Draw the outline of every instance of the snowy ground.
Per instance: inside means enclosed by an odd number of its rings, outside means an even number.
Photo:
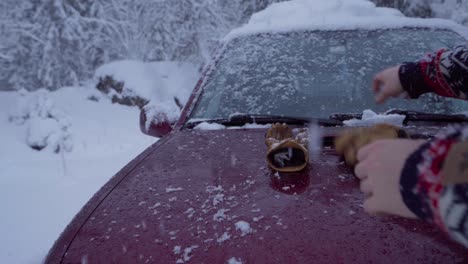
[[[104,184],[117,172],[137,155],[157,140],[141,133],[139,129],[139,108],[112,104],[108,98],[101,96],[91,88],[79,87],[67,87],[54,92],[38,92],[21,96],[19,92],[0,92],[0,208],[1,212],[0,223],[0,263],[41,263],[53,243],[73,217],[100,187]],[[51,113],[64,119],[67,127],[67,144],[71,151],[54,152],[54,148],[46,148],[41,151],[34,150],[27,145],[27,139],[35,136],[50,130],[46,123],[52,123],[51,128],[56,129],[53,121],[38,118],[41,125],[37,127],[30,117],[30,113],[25,115],[29,110],[24,104],[32,106],[31,100],[35,102],[40,101],[42,107],[31,112],[47,112],[46,117]],[[189,91],[193,88],[194,76],[186,73],[186,69],[178,73],[186,77],[187,83],[178,83],[174,85],[166,84],[165,89],[175,89],[180,91],[179,86],[190,83]],[[11,116],[22,116],[30,119],[10,122]],[[98,102],[87,99],[91,94],[101,98]]]

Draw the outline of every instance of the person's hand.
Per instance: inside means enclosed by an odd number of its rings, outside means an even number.
[[[400,177],[402,169],[407,158],[410,155],[425,141],[423,140],[395,139],[387,139],[376,141],[360,149],[357,157],[359,162],[355,168],[355,174],[361,180],[360,185],[361,191],[368,195],[364,203],[364,208],[368,213],[377,215],[384,214],[388,214],[397,215],[410,218],[417,218],[407,207],[403,201],[400,191]]]
[[[376,94],[375,99],[377,103],[382,103],[390,97],[397,97],[404,93],[404,91],[399,78],[399,70],[400,66],[395,66],[384,70],[376,74],[373,80],[373,85],[372,87],[375,94]]]
[[[337,153],[343,156],[347,165],[351,166],[355,166],[358,161],[357,156],[358,150],[364,146],[375,141],[383,139],[394,139],[399,138],[399,135],[403,135],[407,136],[405,131],[398,127],[388,124],[377,124],[370,127],[355,127],[343,131],[335,137],[334,143],[335,149]]]

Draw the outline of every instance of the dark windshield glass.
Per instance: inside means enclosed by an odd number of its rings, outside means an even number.
[[[333,31],[301,32],[282,34],[266,34],[242,37],[234,40],[228,44],[216,68],[209,77],[192,117],[197,118],[225,118],[236,112],[252,114],[280,115],[309,118],[316,117],[327,117],[332,113],[354,113],[369,109],[380,112],[393,108],[442,113],[453,113],[466,110],[467,106],[463,101],[451,99],[443,99],[437,96],[424,95],[422,100],[392,100],[384,105],[376,105],[371,90],[371,82],[374,74],[380,70],[402,62],[420,59],[423,54],[444,47],[452,47],[465,41],[458,35],[449,31],[422,29],[398,29],[374,31]]]

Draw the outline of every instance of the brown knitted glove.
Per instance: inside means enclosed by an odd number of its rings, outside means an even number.
[[[276,123],[267,132],[265,142],[267,146],[267,162],[272,169],[282,172],[294,172],[302,170],[307,166],[308,160],[308,151],[307,147],[308,143],[306,130],[301,129],[296,136],[293,135],[293,131],[286,125]]]
[[[404,138],[408,138],[407,133],[402,129],[398,127],[392,125],[386,124],[378,124],[371,127],[362,127],[352,128],[345,131],[335,138],[334,144],[336,151],[340,154],[344,156],[347,165],[354,166],[357,162],[357,154],[360,148],[368,144],[380,139]]]

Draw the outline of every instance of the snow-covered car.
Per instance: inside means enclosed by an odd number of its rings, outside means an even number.
[[[294,17],[290,7],[274,5],[252,19],[252,23],[229,34],[200,79],[176,123],[172,125],[160,115],[142,115],[142,131],[162,138],[127,165],[94,195],[68,226],[48,254],[46,263],[370,263],[460,263],[468,261],[468,252],[431,225],[418,221],[392,217],[371,217],[362,210],[363,195],[350,167],[346,166],[332,147],[333,137],[343,129],[343,120],[363,117],[358,114],[369,108],[382,113],[394,108],[393,113],[403,117],[405,128],[412,137],[429,137],[446,124],[468,121],[465,116],[456,114],[467,110],[463,102],[430,96],[416,101],[395,100],[383,106],[376,106],[370,90],[370,81],[376,71],[403,61],[419,59],[423,52],[467,42],[462,27],[444,20],[411,19],[397,16],[393,10],[373,8],[376,15],[351,19],[340,17],[335,24],[329,21],[263,22],[272,17],[276,10],[286,10],[288,17]],[[281,122],[296,128],[307,126],[312,119],[319,123],[322,130],[323,148],[317,156],[312,155],[307,169],[294,173],[279,173],[271,170],[266,163],[265,131],[272,123]],[[355,12],[365,12],[365,8],[359,8]]]

